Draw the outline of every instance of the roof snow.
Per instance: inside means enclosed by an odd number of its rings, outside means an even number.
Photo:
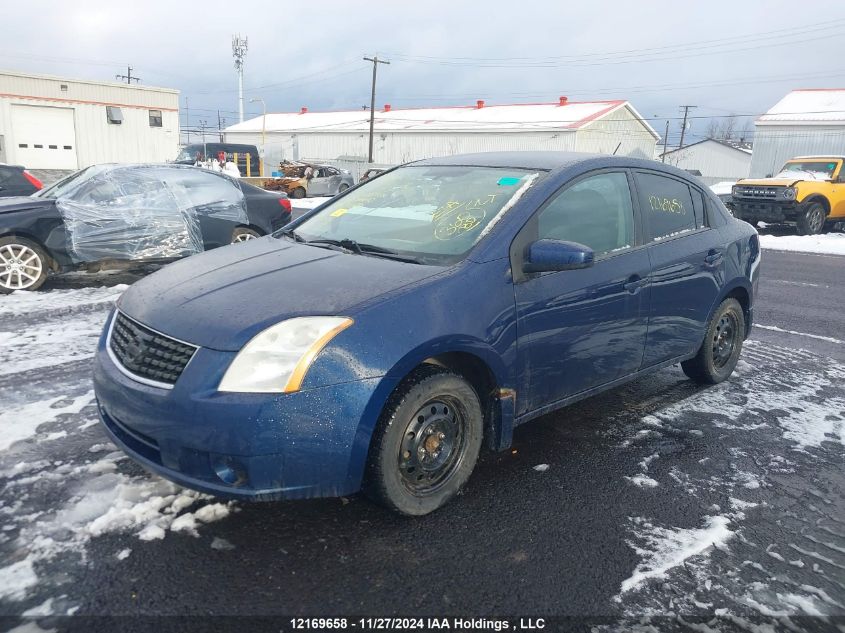
[[[787,122],[793,124],[821,124],[833,122],[845,122],[845,89],[801,89],[790,92],[766,113],[757,119],[757,125],[775,124]]]
[[[519,131],[576,130],[625,107],[657,138],[657,134],[626,100],[613,101],[494,105],[446,107],[393,109],[388,106],[375,113],[375,127],[380,131],[445,131],[468,130],[493,131],[514,130]],[[269,132],[344,131],[367,131],[369,127],[369,110],[325,112],[309,112],[304,107],[301,113],[267,113],[265,130]],[[262,132],[262,115],[227,128],[226,132]]]

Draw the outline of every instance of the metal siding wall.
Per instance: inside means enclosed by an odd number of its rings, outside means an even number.
[[[0,134],[5,137],[8,162],[17,162],[15,151],[17,147],[11,119],[11,104],[17,104],[74,109],[77,161],[80,168],[93,164],[108,162],[162,162],[176,158],[179,144],[179,91],[149,87],[76,81],[62,78],[8,75],[0,72],[0,94],[24,95],[32,98],[0,97]],[[109,125],[106,119],[106,103],[120,104],[124,120],[121,125]],[[172,108],[162,111],[163,127],[154,129],[149,126],[149,109]],[[96,102],[92,103],[77,103],[66,99]],[[67,91],[61,91],[61,85],[67,85]],[[38,164],[27,167],[39,168]]]
[[[750,173],[751,178],[758,178],[777,173],[786,161],[797,156],[825,154],[841,155],[845,154],[845,126],[833,126],[801,125],[783,126],[757,125],[755,132],[754,149]]]
[[[667,155],[666,162],[681,169],[699,170],[703,179],[730,180],[736,180],[749,177],[752,155],[729,148],[714,142],[706,142],[690,146]]]
[[[628,156],[647,159],[653,159],[657,140],[627,108],[622,107],[591,123],[575,133],[575,151],[592,153],[613,154],[617,146],[621,143],[616,155]]]

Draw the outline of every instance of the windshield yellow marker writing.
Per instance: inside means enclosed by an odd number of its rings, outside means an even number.
[[[331,213],[330,216],[333,217],[339,217],[343,215],[348,212],[348,208],[339,208]]]

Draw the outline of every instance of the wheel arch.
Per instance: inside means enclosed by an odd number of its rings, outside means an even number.
[[[817,202],[821,203],[825,210],[826,216],[828,216],[831,212],[831,205],[827,197],[822,194],[816,194],[818,193],[810,195],[801,202],[802,205]]]
[[[0,239],[11,237],[19,237],[30,241],[38,245],[43,250],[47,257],[49,267],[52,272],[56,273],[61,271],[61,267],[48,247],[38,238],[36,236],[25,231],[13,230],[0,230]]]
[[[742,308],[745,321],[746,330],[745,335],[746,339],[750,334],[752,325],[752,304],[753,290],[751,284],[746,280],[739,278],[724,288],[712,306],[708,317],[708,321],[718,307],[724,301],[729,298],[733,298],[737,300]]]
[[[510,446],[515,412],[515,391],[506,387],[510,382],[504,362],[494,349],[480,341],[468,339],[438,339],[422,344],[395,362],[381,379],[371,395],[356,432],[354,454],[349,464],[348,478],[351,483],[359,483],[363,480],[364,470],[377,426],[383,410],[391,395],[408,375],[421,365],[432,364],[444,367],[464,377],[472,384],[479,396],[485,416],[484,440],[493,450],[505,450]]]

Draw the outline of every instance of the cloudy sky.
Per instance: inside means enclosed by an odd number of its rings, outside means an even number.
[[[562,94],[573,100],[628,99],[662,134],[666,119],[671,120],[670,143],[680,130],[679,105],[696,105],[689,132],[693,139],[705,134],[711,116],[723,122],[728,115],[754,115],[765,111],[790,89],[800,87],[840,87],[845,85],[845,64],[841,43],[845,34],[845,4],[830,2],[719,0],[692,3],[672,1],[534,2],[473,1],[378,2],[330,0],[315,2],[243,2],[87,1],[32,1],[4,7],[0,48],[2,68],[110,81],[130,63],[144,84],[179,88],[183,105],[189,101],[191,127],[203,120],[216,126],[218,108],[229,125],[237,121],[237,81],[231,53],[232,34],[248,36],[249,47],[245,68],[246,98],[263,97],[270,111],[341,109],[358,109],[369,103],[371,66],[361,58],[375,54],[392,62],[379,68],[377,104],[389,103],[395,107],[472,104],[479,98],[491,103],[554,101]],[[247,115],[261,114],[260,103],[246,103]]]

